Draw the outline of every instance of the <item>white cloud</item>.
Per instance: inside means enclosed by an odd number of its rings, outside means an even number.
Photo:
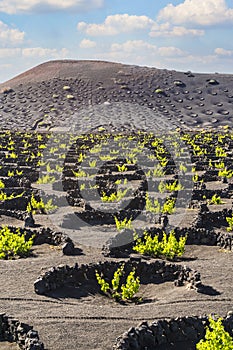
[[[47,57],[56,58],[61,57],[61,58],[65,57],[68,53],[68,50],[66,49],[59,50],[55,49],[52,49],[37,47],[33,48],[23,48],[21,51],[22,56],[25,57]]]
[[[162,47],[158,48],[158,53],[160,56],[171,57],[183,56],[187,54],[186,53],[180,49],[172,46],[168,46],[170,47]]]
[[[169,58],[182,57],[186,56],[188,54],[178,48],[172,46],[162,47],[158,47],[155,45],[149,43],[142,40],[129,40],[121,44],[115,43],[112,44],[109,52],[105,54],[105,58],[112,60],[116,60],[121,62],[130,63],[136,63],[141,65],[145,65],[145,64],[159,67],[163,67],[163,59]],[[100,55],[97,57],[100,58]]]
[[[113,43],[108,50],[93,53],[92,57],[85,57],[87,58],[119,62],[127,64],[137,64],[143,66],[149,66],[164,69],[175,69],[181,71],[185,71],[190,70],[196,72],[210,72],[232,70],[232,66],[229,65],[229,59],[222,57],[217,56],[217,54],[197,54],[181,50],[180,48],[173,46],[157,46],[142,40],[129,40],[123,43]]]
[[[191,24],[195,24],[205,26],[218,24],[220,23],[233,22],[233,8],[228,8],[226,4],[225,0],[186,0],[178,5],[169,4],[159,12],[157,19],[160,21],[168,21],[175,24],[184,24],[182,23]]]
[[[115,43],[111,45],[111,51],[117,51],[126,53],[137,52],[142,52],[146,50],[154,51],[157,50],[157,46],[151,44],[143,41],[144,40],[128,40],[128,41],[122,44],[119,44]]]
[[[108,50],[100,52],[93,54],[92,59],[104,60],[124,63],[128,64],[151,65],[158,66],[157,54],[157,46],[149,43],[142,40],[129,40],[121,44],[117,43],[113,43]],[[154,63],[150,63],[151,60]]]
[[[137,30],[143,30],[149,28],[154,24],[153,20],[146,16],[140,16],[124,14],[117,14],[115,15],[107,16],[104,22],[100,24],[89,24],[85,22],[79,22],[77,26],[77,30],[84,31],[88,35],[92,36],[113,35],[117,35],[117,34],[129,32]]]
[[[1,59],[6,58],[18,57],[21,53],[21,49],[19,48],[0,48],[0,57]]]
[[[0,45],[7,46],[16,45],[20,44],[24,41],[25,33],[20,31],[21,30],[11,28],[6,24],[1,21],[0,22]]]
[[[70,52],[64,48],[59,50],[39,47],[29,48],[25,48],[19,47],[21,48],[0,48],[0,83],[8,80],[19,74],[24,72],[32,67],[47,61],[52,60],[69,58]]]
[[[177,69],[182,71],[189,70],[199,72],[214,72],[218,71],[218,67],[222,62],[218,58],[216,55],[203,55],[193,54],[187,53],[186,55],[182,56],[178,56],[174,57],[172,56],[165,58],[164,58],[166,66],[168,64],[171,66],[176,67],[173,69]]]
[[[193,29],[189,29],[182,26],[173,26],[168,22],[167,22],[160,24],[156,23],[152,26],[151,31],[149,34],[152,37],[174,37],[193,36],[203,36],[205,32],[204,31],[204,30]]]
[[[95,8],[99,8],[103,6],[104,0],[87,0],[89,1],[81,0],[24,0],[2,0],[0,3],[0,12],[4,12],[9,14],[22,13],[30,13],[34,12],[37,13],[54,11],[61,10],[70,10],[79,12],[80,11],[87,11]]]
[[[84,39],[80,42],[80,46],[79,44],[80,48],[82,48],[87,49],[96,47],[96,42],[93,41],[88,39]]]
[[[174,56],[179,56],[186,55],[186,53],[180,49],[172,46],[162,47],[158,47],[155,45],[149,43],[142,40],[129,40],[122,44],[119,44],[115,43],[111,45],[111,51],[114,52],[118,51],[119,52],[125,54],[137,53],[144,56],[146,59],[145,53],[151,55],[157,54],[158,55],[162,57],[167,56],[167,57],[171,56],[176,57]]]
[[[77,29],[83,32],[87,35],[92,36],[110,36],[117,35],[123,33],[127,33],[134,32],[138,30],[149,30],[150,37],[172,37],[195,36],[201,36],[205,34],[204,30],[188,28],[186,28],[183,26],[173,26],[171,23],[167,22],[160,24],[153,20],[147,16],[140,16],[124,14],[117,14],[115,15],[107,16],[103,23],[98,24],[94,23],[79,22],[77,25]]]
[[[221,48],[217,48],[214,50],[215,54],[217,54],[218,56],[233,57],[233,50],[228,50]]]
[[[54,49],[43,48],[39,47],[34,47],[36,48],[0,48],[0,55],[1,59],[4,58],[17,58],[21,57],[30,58],[42,58],[46,57],[47,58],[63,58],[67,56],[68,54],[68,50],[64,48],[60,50]]]

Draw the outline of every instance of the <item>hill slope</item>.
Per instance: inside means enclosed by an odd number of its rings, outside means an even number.
[[[39,126],[51,128],[70,125],[71,118],[77,120],[85,114],[89,119],[88,126],[93,128],[102,123],[117,124],[127,122],[133,127],[146,128],[159,124],[161,120],[172,128],[179,126],[191,128],[198,126],[207,127],[207,126],[232,125],[233,117],[233,96],[232,92],[233,82],[233,75],[215,74],[193,74],[189,72],[179,72],[171,70],[143,67],[98,61],[81,61],[66,60],[46,62],[0,85],[0,127],[5,128],[35,129]],[[131,112],[127,112],[130,107]]]

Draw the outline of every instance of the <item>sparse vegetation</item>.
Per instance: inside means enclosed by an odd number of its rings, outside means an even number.
[[[174,198],[167,198],[162,208],[162,213],[165,214],[173,214],[175,211],[175,205],[176,199]]]
[[[178,141],[163,135],[157,136],[135,131],[132,135],[109,134],[101,127],[94,132],[86,135],[70,136],[68,142],[59,135],[36,134],[35,137],[25,133],[17,138],[11,133],[1,134],[0,141],[1,165],[0,194],[1,208],[10,208],[19,203],[16,214],[20,216],[25,215],[26,205],[28,213],[45,213],[55,209],[56,200],[50,200],[46,203],[39,196],[35,188],[37,175],[40,167],[42,173],[37,184],[55,183],[51,186],[37,186],[50,191],[54,190],[54,199],[60,189],[60,179],[73,205],[78,207],[78,211],[88,215],[88,196],[92,197],[90,203],[91,207],[95,200],[101,208],[114,207],[114,201],[124,203],[129,190],[133,189],[142,208],[142,216],[133,222],[134,214],[129,220],[131,213],[127,211],[127,218],[121,213],[115,217],[115,227],[119,230],[127,229],[131,230],[138,225],[141,230],[148,228],[143,237],[136,237],[134,252],[145,255],[173,260],[184,255],[187,237],[176,238],[174,232],[162,235],[160,240],[157,235],[150,235],[149,230],[158,227],[157,218],[162,216],[153,214],[174,214],[175,210],[177,192],[183,189],[182,185],[186,186],[186,180],[193,176],[195,192],[188,214],[196,216],[200,204],[226,204],[222,208],[229,207],[231,195],[232,181],[225,181],[232,177],[231,155],[233,135],[228,132],[228,136],[199,132],[190,133],[183,131],[181,137],[190,149],[193,166],[191,174],[184,155],[186,151],[185,147],[181,149]],[[96,277],[102,292],[120,301],[137,300],[135,296],[141,283],[132,270],[122,284],[124,269],[122,265],[114,274],[113,278],[108,280],[96,271]],[[0,256],[7,259],[16,256],[27,256],[27,251],[17,252],[11,247]],[[225,223],[227,230],[233,232],[233,218],[229,213]],[[16,196],[11,188],[17,187],[17,194],[20,187],[25,187],[25,193]],[[178,216],[168,217],[168,224],[174,225]],[[22,206],[19,200],[8,203],[4,201],[22,196]],[[178,215],[182,214],[183,196],[179,202]],[[174,154],[185,162],[173,162],[172,158]],[[63,92],[61,87],[61,97],[65,100],[68,92]],[[178,175],[187,172],[182,183]],[[174,147],[174,153],[169,154],[169,146]],[[223,189],[223,196],[218,188],[218,182]],[[136,199],[133,204],[133,211],[137,204]],[[129,141],[137,143],[134,148]],[[53,108],[51,104],[48,108],[49,113]],[[114,225],[110,226],[109,230],[114,231]],[[142,164],[143,156],[147,162]],[[154,96],[160,100],[163,96]],[[228,182],[227,186],[219,182]],[[20,241],[17,245],[28,242]],[[111,145],[115,141],[116,148]],[[96,182],[91,179],[96,176]],[[146,197],[141,200],[146,191]],[[119,234],[124,237],[125,232]],[[148,187],[143,185],[147,182]],[[21,239],[25,238],[22,233]],[[87,114],[85,121],[89,118]],[[144,223],[141,217],[145,218]],[[42,158],[47,155],[47,159]],[[89,191],[94,189],[98,191]]]
[[[119,231],[125,229],[132,229],[132,220],[131,218],[129,219],[126,218],[123,220],[122,221],[117,218],[118,217],[114,217],[117,230]]]
[[[52,199],[49,199],[45,204],[42,198],[40,200],[36,200],[34,194],[32,194],[30,202],[28,204],[26,209],[29,214],[30,212],[33,214],[34,214],[38,212],[43,214],[48,213],[57,209],[57,206],[53,204],[53,203]]]
[[[22,194],[16,195],[13,193],[10,195],[8,195],[2,191],[0,191],[0,201],[2,201],[2,202],[18,198],[21,198],[24,194],[24,192],[20,193]]]
[[[119,190],[115,192],[111,193],[111,195],[106,195],[106,193],[103,193],[102,197],[101,195],[101,200],[104,202],[118,202],[125,197],[128,191],[128,189],[124,189],[126,190]]]
[[[146,210],[152,213],[156,214],[160,213],[161,209],[161,206],[158,200],[159,199],[155,199],[153,200],[149,198],[149,194],[147,192],[146,194]]]
[[[218,197],[217,194],[214,194],[210,200],[209,199],[209,204],[213,204],[217,205],[222,204],[224,203],[219,195]]]
[[[222,318],[214,319],[211,315],[209,318],[209,325],[206,329],[205,337],[198,342],[196,346],[196,350],[232,350],[233,348],[233,340],[229,333],[225,330],[223,325],[222,322]]]
[[[139,277],[135,277],[135,269],[130,272],[126,279],[126,283],[124,285],[121,281],[121,279],[124,273],[124,264],[122,264],[114,273],[113,278],[110,283],[106,282],[106,281],[103,276],[98,273],[98,271],[96,271],[96,277],[97,281],[101,288],[101,291],[107,295],[113,298],[117,301],[130,301],[134,300],[134,295],[138,292],[140,285],[140,281]],[[139,298],[135,299],[138,300]]]
[[[12,232],[9,227],[5,226],[0,229],[0,259],[11,259],[17,256],[21,257],[25,257],[29,255],[33,242],[33,237],[31,238],[27,241],[25,239],[25,234],[21,234],[19,227],[16,231],[16,233]]]
[[[47,174],[42,176],[37,180],[37,184],[51,184],[56,181],[56,178],[53,176],[49,176],[51,175]]]
[[[227,231],[233,231],[233,214],[232,217],[226,217],[226,220],[228,224]]]
[[[172,260],[177,257],[181,257],[184,253],[187,236],[181,237],[178,241],[175,236],[174,231],[171,231],[168,236],[164,231],[162,241],[159,241],[159,237],[155,234],[152,238],[152,235],[145,231],[142,238],[139,238],[136,233],[135,238],[136,241],[133,250],[141,254],[149,255],[153,257],[164,257]]]

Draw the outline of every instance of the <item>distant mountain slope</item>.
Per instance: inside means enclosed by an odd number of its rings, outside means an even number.
[[[53,128],[71,124],[71,118],[92,129],[98,125],[108,123],[112,125],[128,123],[133,128],[151,129],[155,124],[158,129],[162,122],[174,128],[212,127],[227,125],[233,126],[233,75],[219,74],[200,74],[188,72],[179,72],[172,70],[160,69],[100,61],[84,61],[65,60],[46,62],[27,71],[0,85],[0,127],[5,128],[36,129],[43,127]]]
[[[102,71],[106,76],[106,72],[110,70],[112,71],[117,70],[123,68],[127,69],[129,66],[117,63],[100,61],[68,60],[55,60],[43,63],[33,68],[28,70],[21,74],[1,84],[0,85],[0,89],[9,86],[14,87],[20,84],[26,84],[36,82],[40,82],[45,81],[56,78],[74,78],[78,74],[86,75],[87,77],[91,78],[96,75],[101,76]]]

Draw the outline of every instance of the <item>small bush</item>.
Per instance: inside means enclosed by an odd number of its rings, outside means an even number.
[[[227,231],[233,231],[233,214],[232,217],[226,217],[226,220],[228,224]]]
[[[96,270],[96,275],[97,281],[101,288],[101,291],[106,294],[118,301],[128,301],[133,300],[135,295],[138,291],[140,286],[140,281],[139,277],[135,277],[135,269],[129,273],[126,280],[126,284],[122,284],[121,281],[121,277],[123,276],[124,272],[124,264],[122,264],[115,272],[111,281],[111,285],[107,282],[105,280]]]
[[[56,180],[57,179],[53,176],[51,176],[48,174],[46,175],[45,175],[39,178],[36,183],[39,184],[49,184],[49,183],[51,184],[55,182]]]
[[[125,218],[123,221],[118,220],[117,217],[114,217],[117,230],[119,231],[125,229],[132,229],[132,221],[131,217],[130,219]]]
[[[180,257],[184,254],[186,241],[188,236],[180,237],[179,241],[176,238],[173,229],[168,236],[164,232],[161,242],[156,234],[153,238],[148,232],[145,232],[142,238],[138,238],[137,234],[135,236],[136,242],[133,250],[141,254],[145,254],[154,257],[165,257],[172,260],[176,257]]]
[[[150,211],[149,212],[157,214],[160,213],[161,209],[161,206],[158,200],[159,199],[153,199],[152,201],[149,196],[147,192],[146,194],[146,211]]]
[[[175,211],[176,210],[175,207],[176,198],[167,198],[162,208],[162,213],[165,214],[173,214]]]
[[[216,195],[215,193],[209,201],[209,204],[216,204],[217,205],[225,203],[221,200],[221,197]]]
[[[74,99],[74,96],[70,94],[69,93],[66,97],[68,98],[66,99]]]
[[[219,170],[218,175],[220,177],[232,178],[233,174],[233,171],[231,170],[227,170],[226,168],[222,170]]]
[[[6,188],[5,187],[5,185],[1,179],[0,181],[0,189]]]
[[[23,196],[24,192],[22,192],[22,193],[18,195],[14,195],[14,193],[10,194],[12,195],[7,196],[7,194],[5,192],[1,191],[0,192],[0,201],[2,201],[2,202],[18,198],[21,198]]]
[[[37,200],[36,199],[34,195],[35,194],[32,194],[30,202],[28,204],[26,209],[28,213],[30,213],[35,214],[36,212],[43,213],[48,213],[57,209],[57,206],[53,204],[53,203],[52,199],[49,199],[48,202],[44,203],[43,199]]]
[[[31,247],[33,243],[33,237],[31,238],[27,241],[25,241],[25,235],[20,233],[20,229],[18,228],[16,232],[16,233],[11,232],[11,230],[6,226],[1,228],[0,233],[0,259],[8,259],[12,258],[16,256],[24,257],[29,255]]]
[[[225,331],[224,327],[222,323],[222,318],[217,318],[219,319],[215,321],[210,315],[209,320],[210,325],[206,329],[205,339],[201,339],[199,343],[197,344],[196,345],[196,349],[199,350],[233,350],[233,340],[229,333]]]
[[[104,191],[103,194],[101,198],[102,201],[105,202],[118,202],[125,197],[128,191],[128,189],[122,190],[120,189],[119,191],[111,193],[112,194],[108,196]]]
[[[159,88],[157,88],[157,90],[156,88],[154,92],[157,94],[164,94],[164,90],[163,90]]]
[[[65,85],[64,87],[63,85],[63,90],[65,90],[66,91],[71,89],[70,86]]]

